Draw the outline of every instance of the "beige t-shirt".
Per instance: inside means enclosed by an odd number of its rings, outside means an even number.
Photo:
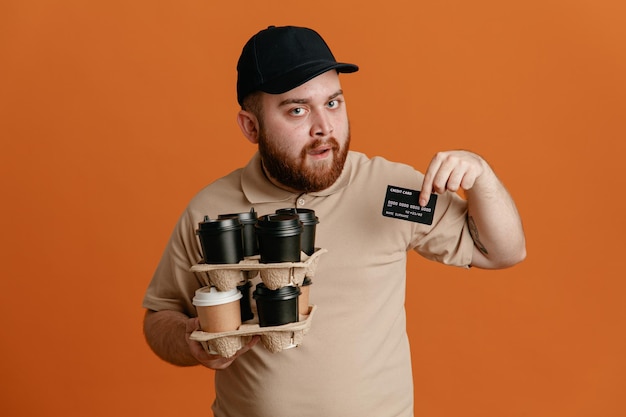
[[[259,215],[272,213],[277,209],[291,207],[313,209],[320,221],[316,230],[316,246],[329,250],[320,259],[311,288],[310,303],[317,305],[317,311],[310,330],[299,347],[272,354],[260,344],[234,361],[228,369],[215,372],[216,398],[213,408],[216,417],[293,417],[413,416],[413,390],[411,365],[404,306],[407,251],[413,249],[430,259],[452,265],[469,266],[474,246],[466,225],[466,203],[454,193],[439,194],[432,225],[383,216],[383,207],[388,186],[416,190],[420,189],[423,175],[409,166],[350,152],[343,173],[333,186],[321,192],[297,195],[275,187],[264,176],[257,153],[245,168],[239,169],[207,186],[194,197],[178,222],[145,296],[143,307],[153,310],[171,309],[195,316],[195,310],[191,302],[195,290],[205,284],[188,269],[203,258],[195,231],[206,214],[215,219],[219,214],[249,211],[252,206]]]

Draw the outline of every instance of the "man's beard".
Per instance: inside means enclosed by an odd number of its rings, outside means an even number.
[[[326,140],[318,139],[304,147],[298,157],[294,159],[270,141],[262,128],[259,138],[259,150],[266,172],[274,179],[291,189],[304,192],[314,192],[323,190],[335,183],[342,171],[348,154],[350,139],[350,134],[348,133],[343,149],[334,137]],[[306,164],[308,151],[317,148],[323,145],[330,145],[332,149],[332,160],[330,166],[324,165],[324,169]]]

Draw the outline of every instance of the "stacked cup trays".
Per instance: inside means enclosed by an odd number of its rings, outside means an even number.
[[[247,213],[223,214],[213,220],[206,216],[197,231],[204,256],[204,261],[191,267],[192,272],[199,273],[205,280],[206,286],[197,290],[193,302],[196,307],[201,328],[191,334],[191,339],[200,342],[207,353],[224,357],[231,357],[255,335],[259,335],[264,348],[274,353],[299,345],[310,328],[316,305],[309,305],[308,294],[320,256],[327,251],[314,246],[316,224],[320,222],[311,209],[281,209],[272,214],[258,217],[252,208]],[[250,296],[251,281],[260,276],[253,295],[257,308],[252,308]]]

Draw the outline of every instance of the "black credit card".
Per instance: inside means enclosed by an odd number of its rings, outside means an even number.
[[[432,225],[437,196],[436,194],[431,194],[428,204],[425,206],[420,206],[418,201],[419,199],[420,191],[408,189],[400,187],[388,185],[382,212],[383,216],[410,221],[428,225]]]

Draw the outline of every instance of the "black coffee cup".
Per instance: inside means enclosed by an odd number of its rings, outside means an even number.
[[[241,320],[243,322],[250,320],[254,317],[251,307],[251,295],[250,293],[251,285],[250,281],[244,281],[246,282],[236,286],[243,296],[240,300],[240,304]]]
[[[268,289],[263,283],[258,283],[254,292],[253,296],[256,301],[259,324],[260,327],[278,326],[299,321],[298,298],[300,294],[300,288],[295,286],[285,286],[275,290]]]
[[[315,211],[310,209],[298,208],[286,208],[284,209],[280,209],[275,212],[278,214],[296,214],[299,218],[303,225],[303,231],[301,235],[301,251],[310,256],[315,252],[315,240],[316,226],[319,222],[319,218],[315,216]]]
[[[255,228],[259,245],[260,263],[300,262],[301,242],[301,236],[303,229],[302,223],[296,214],[270,214],[259,217]]]
[[[242,226],[238,219],[234,217],[221,219],[210,219],[209,216],[205,216],[204,221],[199,223],[199,227],[196,233],[198,235],[202,249],[205,263],[212,264],[235,264],[240,262],[243,258]]]
[[[226,214],[222,214],[218,215],[218,219],[233,217],[237,217],[242,225],[243,247],[243,256],[246,257],[253,256],[258,254],[258,244],[254,226],[257,224],[257,215],[253,207],[249,212]]]

